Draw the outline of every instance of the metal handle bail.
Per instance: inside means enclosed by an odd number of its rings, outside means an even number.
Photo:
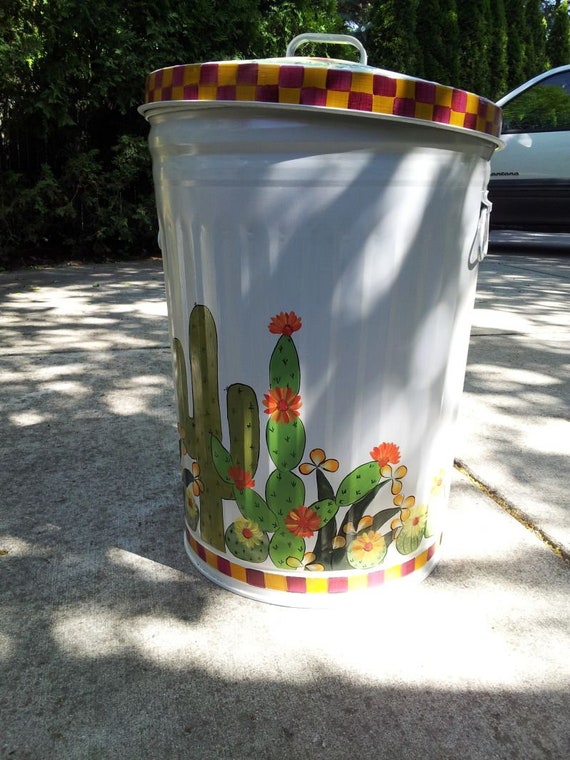
[[[367,66],[367,54],[365,49],[361,42],[356,38],[350,35],[318,33],[304,33],[297,36],[291,40],[287,47],[286,53],[286,57],[293,57],[297,48],[302,44],[309,42],[316,42],[333,44],[350,45],[356,48],[360,54],[360,63]]]

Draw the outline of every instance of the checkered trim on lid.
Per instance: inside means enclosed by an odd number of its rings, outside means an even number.
[[[271,103],[320,107],[388,115],[432,122],[471,130],[498,137],[501,130],[501,109],[490,101],[471,93],[431,82],[389,75],[379,70],[366,67],[355,69],[344,66],[286,63],[236,61],[182,65],[157,70],[148,76],[146,84],[146,103],[177,101],[225,101]]]

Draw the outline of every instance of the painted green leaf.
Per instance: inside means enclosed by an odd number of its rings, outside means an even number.
[[[248,540],[244,538],[243,533],[236,529],[236,524],[234,521],[227,529],[225,535],[225,540],[228,550],[235,556],[243,560],[256,563],[262,562],[267,558],[269,550],[269,539],[265,533],[260,533],[256,531],[255,537]]]
[[[282,528],[274,533],[269,545],[269,556],[276,567],[283,569],[290,569],[295,564],[300,564],[305,553],[305,542],[303,538],[294,535],[285,528]]]
[[[234,487],[234,497],[243,516],[257,523],[262,530],[272,532],[278,528],[278,522],[275,516],[271,511],[261,495],[252,489],[248,488],[241,490]]]
[[[267,504],[275,515],[282,521],[291,510],[304,505],[305,493],[305,486],[302,480],[295,473],[286,471],[274,470],[270,475],[267,481],[266,488],[266,496]]]
[[[269,418],[267,425],[266,432],[267,447],[271,458],[275,466],[281,470],[293,470],[300,462],[303,456],[306,439],[305,428],[300,418],[297,418],[288,423],[279,423]]]
[[[282,335],[277,342],[270,359],[269,368],[269,373],[270,387],[273,389],[287,387],[291,389],[295,394],[299,394],[300,384],[300,370],[298,354],[294,343],[291,337]]]
[[[211,444],[212,460],[218,474],[226,483],[233,484],[233,480],[228,476],[228,469],[232,467],[232,458],[219,439],[215,435],[211,435]]]
[[[333,540],[337,532],[337,527],[335,519],[333,518],[320,528],[317,534],[317,538],[313,550],[316,558],[316,562],[324,566],[325,570],[332,570],[333,544]]]
[[[400,507],[394,507],[383,510],[375,514],[373,518],[372,530],[379,530],[387,521],[392,519],[394,516],[400,512]]]
[[[331,499],[335,499],[335,495],[334,490],[332,486],[328,480],[325,474],[319,469],[317,469],[316,472],[317,492],[319,500],[330,498]]]
[[[345,477],[338,488],[336,496],[336,501],[339,507],[347,506],[363,498],[379,484],[381,478],[380,469],[376,461],[372,461],[359,466]]]

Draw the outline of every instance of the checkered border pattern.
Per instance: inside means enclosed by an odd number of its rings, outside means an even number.
[[[498,137],[501,130],[501,109],[490,101],[471,93],[426,81],[392,77],[379,73],[321,66],[305,66],[298,64],[278,64],[259,62],[224,62],[182,65],[161,69],[149,74],[146,85],[146,103],[187,100],[260,102],[315,106],[391,115],[423,120],[476,131]]]
[[[378,570],[367,573],[352,574],[345,576],[334,576],[286,575],[267,572],[239,565],[213,552],[197,541],[186,527],[186,538],[191,549],[201,560],[218,572],[238,582],[258,588],[273,591],[303,594],[332,594],[345,593],[382,586],[391,581],[400,579],[422,569],[434,555],[441,542],[441,536],[425,551],[401,564],[382,570]]]

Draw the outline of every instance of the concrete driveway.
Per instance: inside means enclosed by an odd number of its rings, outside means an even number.
[[[355,757],[451,760],[561,759],[570,756],[570,516],[569,483],[570,257],[489,255],[482,266],[457,443],[459,466],[452,489],[443,559],[424,584],[386,591],[362,605],[322,610],[288,609],[250,601],[218,588],[197,574],[183,551],[176,423],[161,262],[76,266],[0,274],[0,666],[0,757],[21,760],[174,760],[178,758],[229,760],[311,758],[339,760]]]

